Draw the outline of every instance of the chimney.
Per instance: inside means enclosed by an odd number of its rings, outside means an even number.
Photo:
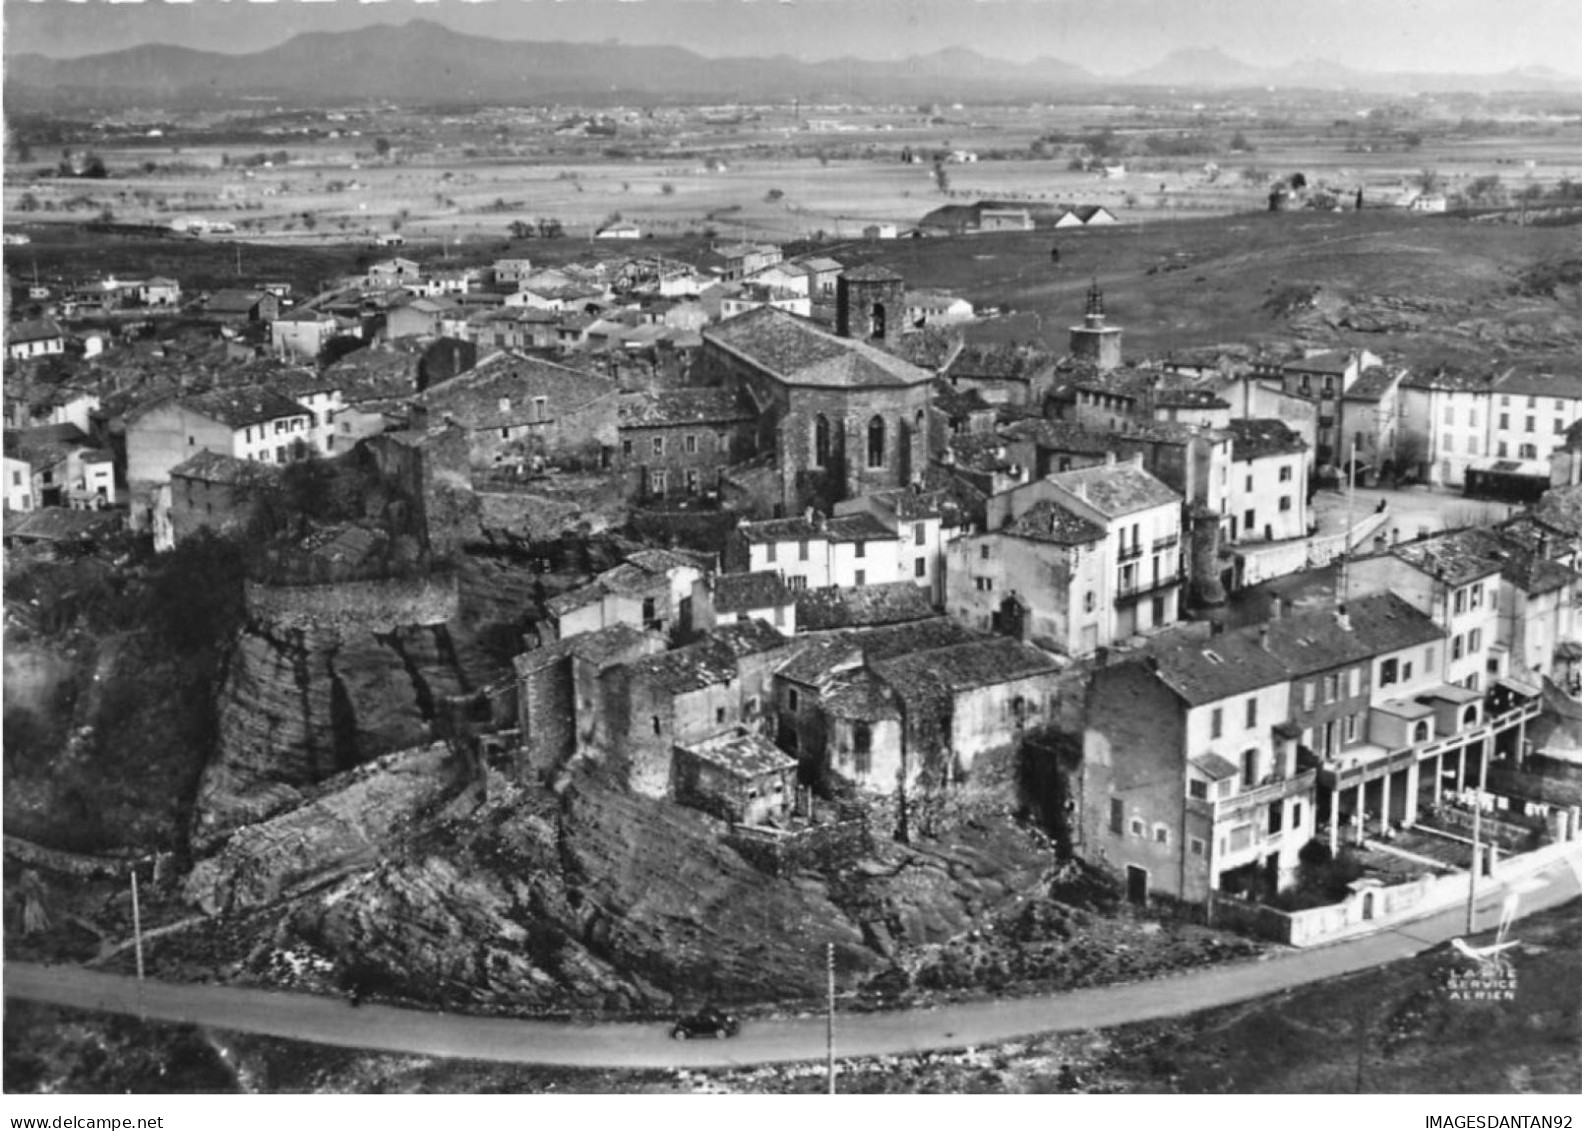
[[[1269,625],[1266,623],[1259,627],[1259,645],[1262,650],[1266,651],[1270,651],[1270,632]]]
[[[815,520],[817,512],[812,506],[809,506],[804,509],[803,517],[806,522],[813,523]]]
[[[1106,466],[1114,465],[1117,461],[1116,453],[1112,450],[1105,452],[1105,458],[1104,462]]]
[[[1346,605],[1343,603],[1337,606],[1335,616],[1337,626],[1343,631],[1347,632],[1351,631],[1351,623],[1348,611]]]
[[[1271,600],[1268,615],[1269,620],[1272,622],[1280,620],[1283,612],[1281,599],[1277,595]]]

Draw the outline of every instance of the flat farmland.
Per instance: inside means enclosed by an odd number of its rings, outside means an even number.
[[[772,239],[855,237],[866,223],[914,224],[939,205],[993,198],[1048,204],[1103,204],[1125,224],[1150,223],[1165,216],[1230,214],[1263,207],[1270,179],[1298,173],[1349,198],[1360,187],[1371,204],[1391,202],[1431,170],[1451,193],[1482,177],[1498,176],[1506,193],[1582,177],[1582,121],[1562,118],[1513,121],[1507,133],[1458,132],[1442,121],[1360,129],[1370,112],[1343,98],[1333,109],[1287,116],[1234,104],[1074,104],[1065,106],[936,108],[776,107],[714,122],[704,111],[625,111],[613,138],[567,138],[546,112],[525,110],[442,116],[406,112],[365,116],[354,136],[218,143],[213,120],[163,140],[129,136],[96,148],[112,174],[106,181],[35,177],[38,163],[6,165],[6,221],[79,220],[108,208],[119,221],[164,223],[187,214],[238,223],[243,237],[314,244],[400,229],[412,240],[497,239],[513,220],[558,219],[570,236],[585,236],[617,214],[660,236],[716,231]],[[1106,132],[1122,155],[1126,175],[1112,178],[1070,167],[1086,139]],[[902,163],[902,150],[931,155],[963,150],[982,159],[944,165],[947,192],[939,190],[930,163]],[[1202,154],[1166,156],[1153,150],[1158,141],[1203,143]],[[268,166],[240,164],[265,152],[286,157]],[[393,142],[389,156],[374,157],[375,135]]]

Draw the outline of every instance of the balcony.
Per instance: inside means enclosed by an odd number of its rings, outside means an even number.
[[[1307,770],[1288,777],[1267,779],[1258,786],[1243,789],[1232,797],[1220,799],[1188,799],[1188,810],[1217,822],[1247,817],[1262,807],[1288,797],[1302,797],[1313,793],[1318,771]]]
[[[1168,536],[1155,539],[1152,547],[1154,552],[1161,552],[1173,549],[1179,545],[1180,541],[1179,535],[1173,534]]]
[[[1540,712],[1542,702],[1535,700],[1485,720],[1478,725],[1447,735],[1438,736],[1426,742],[1393,749],[1375,748],[1361,757],[1342,765],[1327,765],[1318,771],[1320,783],[1330,790],[1353,788],[1408,767],[1413,764],[1495,736],[1523,722],[1536,718]]]
[[[1118,556],[1118,560],[1123,562],[1136,559],[1140,557],[1142,553],[1142,547],[1140,543],[1135,543],[1129,547],[1124,545],[1121,547]]]
[[[1119,583],[1114,600],[1116,605],[1135,601],[1155,593],[1179,586],[1182,581],[1181,575],[1173,573],[1151,581],[1131,584]]]

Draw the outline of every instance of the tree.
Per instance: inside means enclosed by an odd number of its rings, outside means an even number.
[[[1232,151],[1241,152],[1251,152],[1255,151],[1255,146],[1250,142],[1242,131],[1237,130],[1234,134],[1229,143],[1229,147]]]
[[[939,192],[948,193],[950,184],[949,175],[942,159],[936,159],[933,168],[933,179]]]
[[[1419,183],[1424,194],[1438,192],[1442,183],[1441,177],[1437,170],[1432,168],[1424,168],[1419,175]]]
[[[376,138],[374,142],[374,148],[376,155],[382,158],[387,157],[391,149],[391,141],[387,138],[382,136]]]
[[[771,188],[766,193],[764,198],[766,202],[773,203],[783,200],[784,194],[783,190],[776,188]]]
[[[508,230],[511,237],[518,240],[532,238],[535,233],[534,225],[523,220],[514,220],[508,226]]]
[[[1408,150],[1417,150],[1423,143],[1423,136],[1420,132],[1414,131],[1406,131],[1401,136],[1402,146]]]

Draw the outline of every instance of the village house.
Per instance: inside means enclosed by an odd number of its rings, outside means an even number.
[[[894,626],[936,619],[940,616],[925,592],[908,580],[886,583],[873,583],[860,586],[800,590],[795,595],[795,617],[798,632],[806,634],[825,633]]]
[[[1350,584],[1359,592],[1393,591],[1434,622],[1446,638],[1448,651],[1443,668],[1444,681],[1477,693],[1487,690],[1492,680],[1508,672],[1508,652],[1500,644],[1500,577],[1508,552],[1494,532],[1476,527],[1395,545],[1384,552],[1352,561],[1348,568]]]
[[[467,430],[473,467],[485,469],[509,465],[523,467],[538,463],[572,459],[590,466],[608,466],[615,448],[618,396],[616,382],[539,359],[507,351],[491,355],[460,375],[429,387],[415,399],[436,419],[448,418]]]
[[[731,282],[740,280],[781,262],[783,258],[782,250],[776,245],[741,243],[718,245],[705,254],[700,265],[703,271],[724,282]]]
[[[1400,385],[1406,371],[1398,368],[1380,365],[1364,371],[1341,396],[1339,430],[1340,436],[1339,467],[1342,480],[1354,479],[1358,486],[1372,486],[1385,470],[1395,471],[1398,430],[1400,426]]]
[[[1038,409],[1055,382],[1057,358],[1041,350],[1013,345],[979,346],[968,345],[959,351],[944,369],[943,376],[953,389],[960,391],[977,391],[990,405],[1008,405]]]
[[[899,540],[899,571],[926,593],[933,604],[943,605],[945,600],[946,548],[951,541],[967,531],[971,525],[971,517],[957,492],[945,487],[924,489],[920,483],[911,487],[876,492],[836,504],[837,517],[864,511],[872,515]]]
[[[385,337],[392,340],[410,337],[437,336],[446,315],[459,308],[460,304],[450,297],[422,297],[390,310],[385,316]]]
[[[609,731],[612,708],[603,698],[610,669],[665,651],[663,636],[621,623],[579,634],[518,655],[513,659],[518,701],[517,710],[525,772],[542,781],[584,749],[608,750],[613,739]]]
[[[423,274],[421,265],[414,261],[399,256],[391,259],[377,262],[369,266],[365,278],[365,285],[373,288],[390,287],[400,287],[405,284],[419,280]]]
[[[504,289],[513,289],[534,273],[531,261],[525,258],[503,258],[494,261],[490,269],[490,277],[494,286]]]
[[[1437,486],[1463,487],[1467,468],[1489,454],[1489,431],[1490,395],[1498,374],[1439,365],[1409,371],[1400,384],[1400,424],[1397,440],[1397,461],[1402,470]]]
[[[599,228],[595,233],[595,238],[602,239],[636,240],[642,238],[642,230],[637,224],[629,221],[618,221]]]
[[[780,574],[793,591],[831,586],[855,586],[904,580],[900,572],[900,539],[867,511],[827,519],[817,514],[810,518],[781,519],[741,523],[727,540],[725,567],[728,572],[772,571]]]
[[[1232,437],[1228,508],[1230,541],[1280,541],[1308,536],[1307,444],[1281,420],[1231,420],[1228,429]]]
[[[1106,431],[1064,421],[1029,419],[1011,423],[999,429],[1009,458],[1018,465],[1030,468],[1035,478],[1110,461],[1140,459],[1143,468],[1200,510],[1219,516],[1229,515],[1232,434],[1225,430],[1163,421],[1127,420],[1122,431]]]
[[[754,619],[765,621],[787,636],[797,633],[797,598],[779,573],[767,571],[742,573],[709,574],[694,582],[691,609],[693,630],[707,632],[719,626]]]
[[[325,311],[303,308],[281,315],[270,325],[271,349],[278,356],[311,360],[318,358],[328,341],[343,334],[361,338],[361,326],[356,323],[344,324],[336,316]]]
[[[804,777],[840,791],[855,790],[870,794],[891,794],[900,786],[905,746],[902,725],[901,700],[868,664],[913,652],[926,652],[986,638],[939,618],[886,628],[829,634],[799,640],[796,650],[774,672],[772,699],[777,746],[799,759]]]
[[[963,298],[940,291],[907,291],[904,298],[906,326],[919,329],[938,326],[948,326],[970,321],[975,317],[975,311],[972,304]]]
[[[1052,498],[1036,503],[1002,527],[981,534],[962,537],[950,543],[945,571],[947,581],[946,610],[962,624],[1028,639],[1069,656],[1085,656],[1112,642],[1114,619],[1111,614],[1110,565],[1104,553],[1108,533],[1102,525],[1069,511]]]
[[[1263,647],[1255,630],[1161,645],[1095,671],[1089,685],[1077,808],[1080,828],[1075,846],[1080,857],[1122,879],[1128,900],[1142,905],[1156,894],[1200,905],[1218,891],[1273,891],[1289,885],[1301,850],[1315,830],[1315,770],[1300,767],[1295,734],[1284,726],[1290,714],[1290,677],[1279,657]]]
[[[4,458],[4,477],[5,483],[4,506],[7,511],[24,512],[34,509],[34,501],[36,497],[33,490],[31,465],[25,460],[6,454]]]
[[[825,298],[835,295],[838,277],[845,271],[844,265],[833,258],[818,256],[798,260],[798,264],[808,276],[810,283],[810,291],[816,297]]]
[[[1536,461],[1548,465],[1556,449],[1564,447],[1567,431],[1582,415],[1582,371],[1575,363],[1557,360],[1540,365],[1529,363],[1519,365],[1496,378],[1489,393],[1490,441],[1486,454],[1496,460]]]
[[[65,337],[58,325],[47,319],[12,323],[6,330],[6,355],[8,359],[18,360],[62,354],[65,350]]]
[[[63,507],[70,504],[73,492],[93,497],[94,491],[88,489],[91,481],[95,490],[104,490],[103,505],[115,499],[113,468],[100,463],[88,463],[99,452],[92,440],[74,424],[54,424],[16,430],[7,429],[4,438],[5,455],[12,461],[27,466],[27,493],[34,507]]]
[[[608,669],[604,677],[606,705],[614,705],[608,762],[633,791],[664,799],[669,791],[672,752],[675,746],[694,743],[744,726],[752,730],[759,726],[772,668],[787,656],[788,640],[767,623],[753,620],[719,629],[695,643]]]
[[[153,525],[156,550],[169,550],[204,529],[220,536],[248,533],[263,517],[270,497],[279,487],[280,466],[205,449],[170,470],[168,485],[162,489],[156,505]]]
[[[720,319],[729,320],[749,311],[766,307],[807,318],[812,314],[812,302],[807,294],[794,290],[764,285],[749,280],[734,285],[719,297]]]
[[[1015,208],[984,208],[978,211],[978,222],[977,231],[982,232],[1015,231],[1033,231],[1035,226],[1033,219],[1028,210]]]
[[[228,324],[237,324],[263,322],[273,322],[279,315],[279,299],[272,293],[258,290],[222,289],[209,296],[202,305],[206,315]]]
[[[989,498],[986,530],[998,530],[1044,500],[1056,501],[1065,511],[1105,529],[1102,555],[1112,576],[1094,598],[1108,623],[1097,630],[1098,639],[1116,640],[1176,623],[1180,616],[1180,589],[1183,583],[1182,497],[1142,468],[1139,455],[1129,460],[1056,473]],[[954,580],[950,581],[952,593],[959,590]]]
[[[707,573],[706,565],[695,556],[681,551],[650,549],[631,554],[626,561],[600,574],[589,584],[551,598],[545,603],[549,618],[545,626],[555,641],[621,624],[650,632],[681,635],[692,631],[691,605],[694,587]]]
[[[780,751],[772,742],[753,731],[737,730],[675,747],[672,760],[671,796],[678,803],[702,810],[733,824],[754,825],[779,823],[790,814],[795,799],[797,762]]]
[[[870,662],[871,668],[901,702],[902,732],[901,774],[908,787],[950,792],[968,789],[979,795],[1015,799],[1018,785],[1016,755],[1026,731],[1047,725],[1055,716],[1055,678],[1061,666],[1051,655],[1018,641],[998,637],[925,650],[917,650]]]
[[[171,278],[156,276],[141,282],[138,288],[138,297],[143,306],[156,307],[174,307],[180,304],[182,290],[179,281]]]
[[[696,496],[716,490],[721,470],[752,455],[754,415],[733,390],[687,388],[620,395],[617,428],[619,449],[616,466],[639,479],[638,497]]]
[[[768,501],[794,514],[811,505],[827,510],[839,501],[875,491],[906,486],[929,465],[930,443],[928,417],[932,375],[875,345],[894,337],[902,310],[904,282],[891,272],[864,269],[842,275],[837,288],[837,325],[841,333],[833,335],[794,316],[768,308],[754,310],[706,330],[696,379],[744,390],[758,415],[758,451],[775,453],[780,477],[778,496]]]
[[[143,529],[151,519],[157,489],[168,482],[171,469],[205,449],[247,460],[282,463],[305,457],[311,448],[313,414],[288,396],[271,389],[255,387],[224,388],[196,395],[168,397],[142,406],[128,416],[126,428],[127,480],[132,499],[132,528]]]

